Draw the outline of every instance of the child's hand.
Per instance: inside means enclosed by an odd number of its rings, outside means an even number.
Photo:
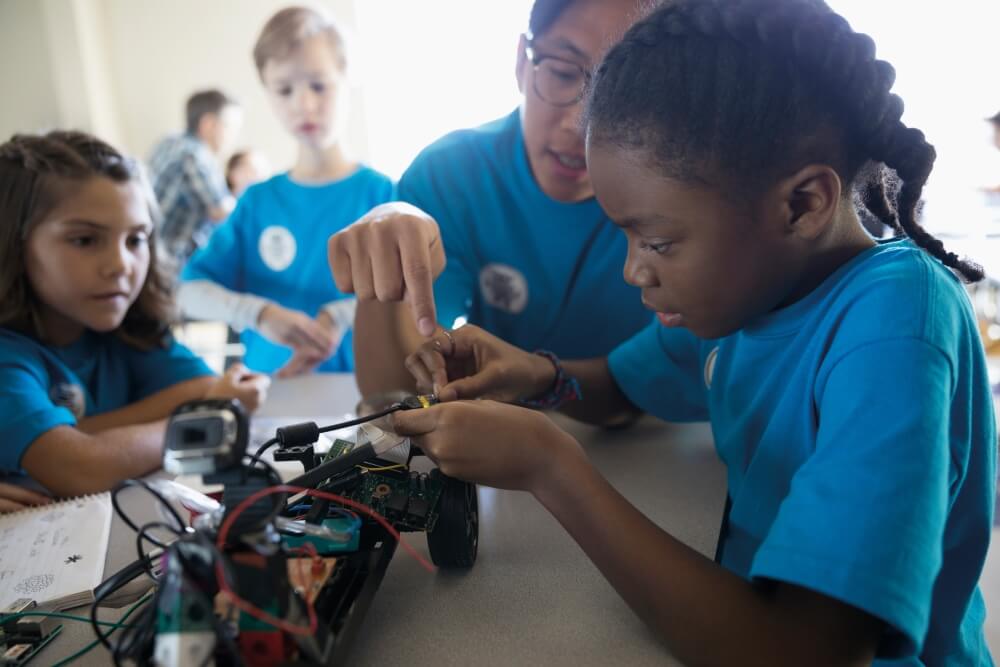
[[[418,391],[425,393],[434,392],[442,402],[460,399],[485,398],[509,402],[538,395],[547,390],[555,380],[555,370],[551,362],[541,356],[529,353],[509,344],[473,325],[466,325],[447,333],[439,333],[406,359],[406,366],[417,382]]]
[[[330,357],[332,351],[324,355],[317,353],[312,346],[293,347],[293,356],[274,374],[279,378],[287,378],[305,374],[311,372]],[[321,310],[315,320],[331,337],[334,342],[332,350],[335,351],[339,345],[345,333],[325,310]]]
[[[542,413],[494,401],[462,401],[416,410],[398,412],[393,415],[393,431],[411,437],[446,475],[498,488],[536,492],[549,483],[549,476],[563,469],[573,457],[586,458],[578,443]]]
[[[20,510],[30,506],[50,504],[53,500],[48,496],[19,486],[6,483],[0,483],[0,513],[12,512]]]
[[[249,371],[241,364],[235,364],[227,370],[223,376],[217,379],[206,394],[204,398],[231,398],[238,399],[248,412],[254,412],[265,400],[270,382],[270,378],[266,375]]]
[[[322,362],[334,352],[336,342],[332,333],[311,317],[301,312],[285,308],[273,303],[262,308],[258,321],[258,331],[266,338],[273,342],[291,347],[297,352],[301,350],[312,357],[319,357]]]
[[[418,331],[425,336],[433,335],[436,319],[432,283],[445,267],[445,256],[437,223],[424,212],[409,204],[394,202],[376,207],[350,226],[330,237],[328,244],[328,258],[337,287],[342,293],[354,293],[359,300],[376,300],[382,302],[405,302],[409,304]]]

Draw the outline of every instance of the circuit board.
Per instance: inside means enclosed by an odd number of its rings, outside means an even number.
[[[18,667],[25,665],[49,643],[55,639],[63,629],[63,625],[56,625],[46,637],[27,643],[22,643],[18,640],[3,636],[4,642],[0,644],[0,665]]]
[[[409,471],[404,467],[397,470],[373,472],[364,475],[358,485],[344,493],[345,497],[368,506],[389,520],[398,530],[432,532],[438,516],[438,502],[444,487],[442,482],[427,474]]]

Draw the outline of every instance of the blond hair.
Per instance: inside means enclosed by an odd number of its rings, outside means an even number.
[[[259,75],[263,75],[263,70],[268,60],[286,58],[299,47],[306,39],[318,35],[325,35],[335,52],[337,64],[341,69],[346,69],[347,62],[343,35],[332,18],[313,8],[295,6],[282,9],[272,16],[263,27],[253,49],[253,57]]]

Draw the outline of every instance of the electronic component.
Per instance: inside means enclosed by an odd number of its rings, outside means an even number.
[[[185,403],[172,414],[167,425],[163,466],[166,471],[176,474],[210,474],[235,466],[240,462],[246,450],[249,429],[246,413],[235,400],[204,400]]]

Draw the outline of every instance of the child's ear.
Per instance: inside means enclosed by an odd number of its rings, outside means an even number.
[[[839,207],[842,194],[842,183],[836,172],[827,165],[811,164],[800,169],[780,182],[777,187],[777,194],[782,203],[788,232],[807,240],[814,239],[827,229],[832,222]]]
[[[526,35],[522,33],[519,39],[517,56],[516,61],[516,70],[515,74],[519,91],[522,95],[525,93],[525,65],[527,61],[526,53],[527,43],[527,39]]]

